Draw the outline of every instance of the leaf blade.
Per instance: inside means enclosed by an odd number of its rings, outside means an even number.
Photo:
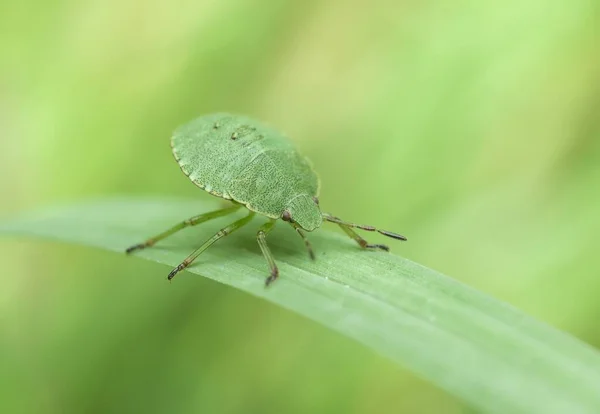
[[[533,319],[504,304],[430,269],[394,255],[381,252],[361,252],[348,238],[321,230],[309,235],[317,253],[317,260],[313,263],[306,256],[300,239],[284,227],[268,239],[280,268],[281,278],[269,289],[264,289],[264,279],[269,273],[254,239],[253,225],[207,250],[189,271],[238,288],[310,318],[360,342],[391,359],[485,412],[518,413],[599,412],[600,406],[600,354],[589,346]],[[179,200],[121,198],[43,210],[25,215],[0,225],[0,233],[41,237],[91,246],[119,252],[188,217],[214,208],[214,204]],[[220,221],[181,232],[155,247],[141,251],[136,256],[175,267],[191,250],[220,227]]]

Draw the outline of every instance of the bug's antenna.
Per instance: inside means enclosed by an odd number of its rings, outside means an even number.
[[[322,215],[324,219],[330,222],[335,223],[339,225],[344,229],[344,227],[356,228],[367,231],[376,232],[389,237],[399,240],[406,241],[407,239],[405,236],[385,230],[379,229],[369,225],[364,225],[347,222],[339,218],[326,213],[323,213]]]

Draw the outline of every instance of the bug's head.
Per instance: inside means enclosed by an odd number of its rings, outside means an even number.
[[[281,218],[286,221],[295,223],[303,229],[307,231],[312,231],[319,227],[322,223],[322,214],[318,205],[318,200],[310,196],[302,194],[293,198],[287,206],[283,213]]]

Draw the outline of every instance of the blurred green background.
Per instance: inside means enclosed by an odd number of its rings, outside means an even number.
[[[12,2],[0,1],[0,218],[27,208],[91,198],[127,194],[208,197],[183,177],[169,150],[169,135],[176,126],[204,113],[223,110],[249,114],[283,129],[313,161],[322,179],[321,206],[345,218],[403,232],[411,241],[394,247],[394,252],[445,273],[505,301],[596,346],[600,346],[600,260],[597,237],[600,232],[600,65],[597,3],[583,0],[465,1],[209,1],[92,1]],[[330,413],[472,412],[460,402],[349,340],[289,312],[203,278],[187,275],[169,286],[165,281],[167,267],[84,248],[37,241],[4,239],[0,243],[0,411],[4,412],[85,412]]]

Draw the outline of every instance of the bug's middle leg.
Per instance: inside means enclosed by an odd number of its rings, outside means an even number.
[[[248,215],[219,230],[215,235],[208,240],[201,246],[193,252],[180,264],[169,273],[168,280],[170,280],[180,271],[188,267],[198,256],[219,239],[228,235],[242,227],[249,222],[255,213],[250,211]]]
[[[257,240],[261,250],[263,254],[269,265],[271,272],[269,277],[265,281],[265,285],[267,286],[278,278],[279,271],[273,256],[267,244],[266,239],[267,234],[271,231],[275,224],[277,220],[271,219],[260,227],[257,233]]]

